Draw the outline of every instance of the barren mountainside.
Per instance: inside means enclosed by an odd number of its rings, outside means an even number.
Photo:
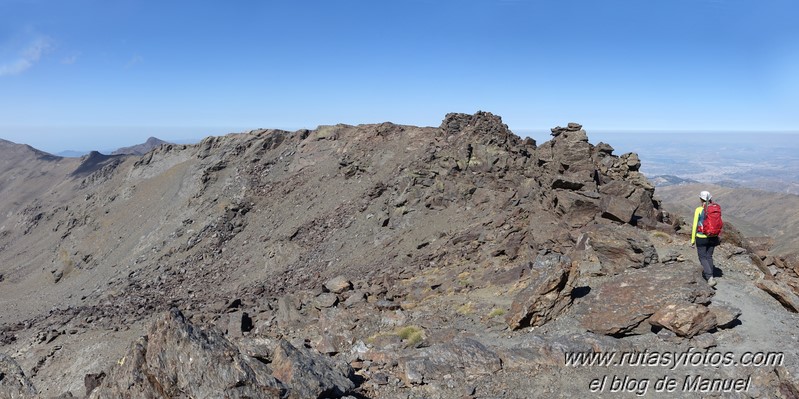
[[[784,194],[744,188],[734,188],[694,183],[658,188],[658,197],[660,198],[683,217],[689,220],[693,215],[693,209],[698,206],[697,193],[703,190],[710,190],[714,197],[723,207],[724,218],[730,220],[749,237],[767,236],[774,240],[772,251],[783,256],[799,252],[799,231],[795,227],[799,222],[799,196],[791,194]]]
[[[615,155],[610,144],[591,144],[581,125],[553,128],[551,141],[540,143],[514,135],[497,115],[447,114],[440,127],[416,127],[387,123],[353,126],[342,124],[301,131],[260,130],[205,139],[197,145],[161,144],[142,156],[90,154],[78,159],[54,157],[18,144],[0,143],[0,397],[54,397],[66,393],[94,398],[143,397],[307,398],[311,397],[412,398],[580,397],[613,393],[610,386],[591,392],[592,380],[624,374],[636,377],[645,395],[654,396],[655,379],[667,374],[681,380],[696,375],[748,384],[746,390],[724,392],[731,397],[796,397],[799,387],[795,340],[799,263],[781,259],[780,274],[767,273],[744,248],[728,241],[717,250],[718,266],[725,276],[715,291],[702,279],[692,251],[654,195],[655,187],[639,172],[641,161],[635,153]],[[692,348],[742,354],[747,351],[782,351],[788,360],[760,367],[629,368],[565,366],[563,357],[570,352],[682,352]],[[677,394],[696,398],[698,382]]]

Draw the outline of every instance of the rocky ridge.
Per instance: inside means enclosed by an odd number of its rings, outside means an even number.
[[[578,123],[552,129],[552,139],[542,144],[515,136],[495,114],[448,114],[438,129],[390,124],[326,126],[294,132],[267,130],[209,138],[194,146],[163,144],[143,156],[85,157],[79,163],[55,168],[50,178],[61,182],[50,197],[40,197],[28,208],[11,207],[0,235],[2,265],[0,331],[4,372],[0,387],[16,397],[71,395],[118,398],[125,391],[136,397],[317,397],[583,397],[592,379],[624,371],[652,379],[656,370],[566,367],[563,358],[568,352],[677,351],[698,348],[769,350],[768,343],[750,340],[756,333],[753,315],[768,308],[788,332],[797,320],[754,284],[765,279],[784,289],[784,282],[766,278],[745,249],[728,242],[718,251],[726,282],[715,292],[702,280],[689,249],[654,194],[654,186],[639,172],[641,162],[635,154],[616,156],[608,143],[592,144]],[[718,378],[754,376],[753,388],[736,397],[784,396],[797,391],[795,362],[752,370],[737,367],[696,369]],[[755,288],[743,298],[728,297],[724,285]]]
[[[146,154],[154,149],[159,147],[162,145],[167,145],[171,143],[154,137],[149,137],[144,143],[133,146],[123,147],[113,151],[111,155],[133,155],[142,156]]]

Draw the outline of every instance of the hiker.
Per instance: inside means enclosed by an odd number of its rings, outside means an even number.
[[[701,205],[695,209],[693,220],[691,239],[691,246],[696,246],[699,260],[703,268],[703,276],[711,287],[715,286],[713,255],[715,247],[720,243],[719,236],[722,224],[721,219],[721,213],[719,205],[713,202],[711,194],[707,191],[702,191],[699,195],[701,201]]]

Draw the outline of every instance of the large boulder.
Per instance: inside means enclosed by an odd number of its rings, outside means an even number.
[[[579,228],[587,225],[592,222],[601,210],[599,196],[595,193],[588,191],[569,191],[563,190],[555,193],[557,204],[555,211],[559,218],[573,228]]]
[[[735,326],[738,319],[742,314],[742,310],[738,308],[723,302],[713,301],[707,308],[715,315],[718,328],[730,328]]]
[[[517,329],[530,326],[540,326],[555,318],[571,305],[572,301],[571,293],[577,272],[569,257],[555,253],[538,255],[533,267],[533,273],[537,273],[530,284],[519,292],[514,299],[510,311],[506,317],[506,322],[511,329]]]
[[[278,298],[277,305],[277,314],[276,316],[278,325],[282,328],[290,328],[301,323],[302,317],[299,311],[301,306],[299,300],[292,296],[287,294]]]
[[[638,207],[638,205],[631,201],[625,198],[616,196],[604,196],[601,201],[600,206],[602,213],[602,217],[611,220],[623,223],[631,223],[634,215]]]
[[[568,358],[575,354],[588,353],[593,352],[597,353],[628,352],[635,350],[634,346],[625,340],[620,340],[606,336],[583,332],[581,333],[569,334],[553,338],[533,335],[527,335],[519,344],[506,348],[498,349],[498,353],[501,357],[503,370],[512,371],[526,371],[538,368],[542,365],[559,367],[564,365],[564,359],[568,362],[574,361],[578,363],[569,365],[579,365],[579,358]]]
[[[445,343],[423,348],[415,352],[413,356],[401,358],[399,362],[402,378],[407,385],[419,385],[432,381],[438,381],[448,378],[456,378],[460,380],[471,380],[476,377],[490,375],[502,369],[502,362],[499,356],[479,342],[468,338],[464,338]]]
[[[637,205],[634,214],[632,224],[640,228],[651,230],[664,227],[661,225],[664,220],[664,215],[660,209],[660,203],[653,198],[654,194],[654,187],[648,186],[649,182],[639,172],[640,178],[644,180],[632,195],[628,199]]]
[[[114,366],[100,385],[90,395],[91,399],[134,397],[159,398],[188,397],[264,398],[281,398],[285,394],[287,387],[270,375],[267,366],[259,361],[241,354],[238,349],[219,332],[200,330],[189,323],[180,311],[173,309],[158,317],[149,330],[148,335],[136,341],[126,355]]]
[[[783,262],[785,267],[793,271],[795,275],[799,276],[799,253],[792,253],[783,257]],[[0,281],[2,281],[2,277],[0,275]]]
[[[653,228],[662,220],[659,202],[653,198],[654,192],[654,187],[643,174],[630,168],[640,167],[640,161],[635,154],[626,154],[616,159],[608,173],[614,180],[607,181],[598,188],[605,202],[604,212],[603,216],[609,219],[633,224],[640,227]],[[631,218],[627,219],[627,213],[632,212]],[[614,159],[607,157],[602,160]]]
[[[584,250],[584,258],[592,258],[598,261],[599,267],[591,272],[595,275],[616,275],[630,268],[642,268],[658,262],[658,253],[646,234],[639,229],[626,225],[595,224],[587,228],[578,240],[578,250]]]
[[[715,314],[709,310],[707,306],[693,303],[673,303],[663,307],[650,317],[649,323],[655,326],[663,327],[682,337],[690,338],[696,335],[707,332],[713,329],[717,326],[717,322]]]
[[[649,330],[649,326],[641,324],[668,304],[683,303],[707,304],[715,293],[701,277],[701,273],[693,264],[675,264],[665,265],[659,264],[644,269],[630,270],[607,280],[597,287],[593,287],[589,294],[577,305],[575,310],[583,327],[594,333],[617,336],[622,335],[638,334]]]
[[[340,294],[351,289],[352,289],[352,283],[343,276],[338,276],[325,282],[324,287],[328,291],[336,294]]]
[[[338,363],[329,358],[305,348],[296,348],[286,341],[281,339],[276,348],[271,365],[273,376],[290,387],[289,398],[341,397],[354,388],[354,384],[349,378],[353,372],[347,363]]]
[[[756,283],[757,287],[761,289],[773,297],[789,311],[795,313],[799,312],[799,297],[789,288],[777,281],[762,279]]]

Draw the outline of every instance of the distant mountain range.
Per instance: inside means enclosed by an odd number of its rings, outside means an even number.
[[[85,156],[89,154],[93,151],[97,151],[103,154],[118,155],[143,155],[162,144],[193,144],[198,142],[202,139],[187,139],[166,141],[155,137],[150,137],[146,142],[126,147],[122,147],[117,149],[91,150],[66,150],[55,153],[54,155],[69,158],[77,158]]]
[[[144,143],[132,146],[119,148],[111,153],[111,155],[143,155],[155,148],[156,148],[163,144],[170,144],[167,142],[154,137],[151,137]]]
[[[655,176],[649,177],[650,181],[658,187],[663,187],[675,185],[687,184],[698,183],[698,181],[691,179],[687,179],[676,176],[670,175],[659,175]]]

